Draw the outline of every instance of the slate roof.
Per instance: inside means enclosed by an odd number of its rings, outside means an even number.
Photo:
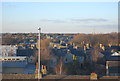
[[[107,48],[109,49],[105,49],[107,50],[100,52],[105,55],[106,61],[120,61],[120,56],[112,56],[113,53],[110,51],[113,49],[115,49],[119,51],[120,47],[118,46],[112,46],[110,47]]]
[[[66,52],[62,51],[64,50],[58,49],[52,49],[52,51],[55,55],[60,56],[65,56]]]
[[[111,49],[115,49],[120,50],[120,46],[111,46],[110,50]]]
[[[52,49],[53,53],[58,56],[65,56],[67,54],[67,50],[65,49]],[[70,49],[70,51],[73,55],[80,56],[85,56],[85,53],[83,51],[79,51],[76,49]]]
[[[120,61],[120,56],[108,56],[107,58],[106,56],[106,61]]]
[[[33,55],[35,50],[33,49],[17,49],[17,56],[29,56]]]
[[[85,53],[83,51],[79,51],[76,49],[71,49],[71,51],[70,49],[71,53],[77,56],[85,56]]]

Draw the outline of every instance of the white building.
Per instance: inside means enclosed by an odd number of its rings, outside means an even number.
[[[0,56],[16,56],[16,51],[17,47],[14,45],[3,45],[1,46],[0,47]]]

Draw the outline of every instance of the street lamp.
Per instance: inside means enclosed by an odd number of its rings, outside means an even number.
[[[41,72],[40,69],[40,64],[41,66],[40,59],[40,40],[41,28],[38,28],[39,37],[38,44],[38,79],[42,78]]]

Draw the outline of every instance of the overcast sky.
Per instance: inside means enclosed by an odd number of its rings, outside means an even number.
[[[49,33],[55,33],[53,32],[62,33],[90,33],[94,32],[99,33],[113,32],[117,32],[118,30],[118,3],[116,2],[3,2],[2,5],[2,32],[38,32],[37,28],[40,27],[42,28],[42,32]]]

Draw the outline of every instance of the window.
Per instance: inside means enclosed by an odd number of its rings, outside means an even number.
[[[14,60],[16,59],[11,59]]]
[[[20,59],[15,59],[18,60]]]

